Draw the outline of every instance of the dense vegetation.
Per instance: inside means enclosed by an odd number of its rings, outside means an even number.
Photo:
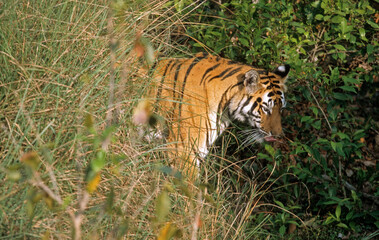
[[[222,1],[161,0],[69,1],[31,1],[16,0],[0,3],[0,155],[0,239],[42,238],[47,239],[153,239],[168,239],[173,236],[189,239],[373,239],[379,235],[379,176],[378,170],[379,149],[378,2],[374,0],[267,1],[236,0]],[[145,143],[131,122],[132,114],[148,85],[149,76],[140,76],[141,61],[150,66],[154,60],[154,50],[164,57],[188,56],[204,51],[270,70],[284,62],[291,65],[283,122],[285,137],[279,143],[248,146],[240,146],[240,127],[223,136],[202,167],[204,180],[192,187],[178,172],[167,166],[169,161],[162,151],[165,142]]]
[[[284,210],[290,211],[304,220],[313,224],[339,227],[341,232],[354,235],[372,231],[379,227],[378,197],[379,193],[378,183],[379,175],[377,171],[379,143],[378,129],[379,125],[378,26],[378,3],[366,1],[299,1],[295,2],[275,1],[258,1],[254,5],[250,1],[232,0],[230,1],[210,1],[204,4],[189,18],[191,22],[203,23],[186,26],[185,34],[178,36],[178,41],[188,44],[193,52],[206,50],[225,57],[270,69],[284,62],[290,64],[292,69],[287,96],[290,104],[287,108],[285,120],[286,140],[274,147],[266,146],[266,154],[259,150],[258,158],[267,160],[267,167],[270,171],[276,165],[269,181],[273,181],[271,193],[266,201],[274,202],[283,209],[275,212],[270,221],[283,237],[290,223],[303,224]],[[259,214],[253,218],[259,219]]]

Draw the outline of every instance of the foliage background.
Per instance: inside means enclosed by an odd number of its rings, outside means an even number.
[[[0,137],[0,176],[2,180],[0,203],[0,239],[26,238],[63,239],[74,237],[89,238],[164,239],[174,236],[186,239],[249,239],[253,236],[258,239],[334,239],[338,238],[371,239],[378,235],[378,165],[379,151],[378,2],[345,0],[295,1],[249,1],[245,0],[211,1],[176,0],[172,1],[31,1],[15,0],[0,3],[0,17],[3,23],[0,27]],[[149,76],[139,77],[137,57],[151,63],[155,50],[165,57],[181,57],[204,51],[271,70],[284,61],[292,66],[288,84],[288,106],[284,113],[285,140],[273,145],[239,147],[238,130],[223,136],[204,167],[208,190],[201,184],[189,187],[187,182],[165,165],[167,160],[161,150],[163,143],[144,143],[131,122],[132,111],[148,86]],[[198,195],[203,194],[204,201],[199,200]]]
[[[376,170],[378,157],[378,108],[379,104],[378,91],[378,3],[373,1],[258,1],[255,5],[248,1],[208,1],[191,20],[203,23],[199,25],[189,25],[185,32],[190,36],[179,39],[190,45],[193,52],[200,52],[204,48],[228,58],[271,69],[284,62],[289,63],[293,69],[289,81],[289,92],[287,96],[290,103],[287,109],[285,123],[287,142],[278,147],[270,156],[258,152],[259,158],[268,160],[272,157],[279,166],[271,177],[280,179],[273,185],[280,189],[271,199],[279,205],[291,209],[300,216],[320,216],[324,225],[331,225],[358,232],[378,228],[378,174]],[[273,221],[282,236],[285,231],[283,224],[289,219],[278,213],[283,218],[274,217]]]

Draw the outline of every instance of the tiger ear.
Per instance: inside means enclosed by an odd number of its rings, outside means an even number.
[[[244,76],[244,85],[248,94],[251,94],[257,91],[260,87],[259,81],[260,77],[258,72],[254,70],[249,70],[251,71],[246,72]]]
[[[290,65],[286,64],[284,65],[279,66],[275,69],[274,74],[275,74],[283,78],[283,80],[287,80],[286,79],[290,70]]]

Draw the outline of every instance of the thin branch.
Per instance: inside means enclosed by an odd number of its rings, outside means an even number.
[[[306,225],[302,219],[295,214],[288,210],[284,208],[274,204],[268,203],[263,203],[258,205],[255,207],[267,206],[271,206],[276,208],[281,209],[281,210],[286,212],[298,219],[303,225],[303,226],[307,226]]]
[[[354,186],[348,182],[342,179],[342,184],[343,182],[344,188],[345,186],[348,190],[358,192],[356,193],[361,193],[363,197],[364,197],[371,200],[378,206],[379,206],[379,197],[365,193],[360,191]],[[323,176],[322,174],[322,178],[316,178],[320,181],[323,182],[327,181],[329,182],[333,182],[331,178],[329,176],[324,174]]]
[[[115,77],[115,73],[116,55],[115,50],[117,43],[114,37],[113,30],[114,32],[112,13],[110,9],[109,12],[107,23],[107,28],[109,36],[110,56],[110,72],[109,77],[110,75],[109,86],[109,95],[107,111],[106,116],[106,123],[108,127],[112,125],[113,117],[113,111],[114,113],[113,107],[114,101]]]
[[[197,233],[199,228],[200,220],[201,220],[200,217],[202,209],[204,204],[204,200],[202,198],[202,192],[199,188],[198,194],[198,198],[197,201],[200,202],[200,205],[197,211],[196,212],[195,217],[193,223],[191,240],[196,240],[197,238]]]
[[[33,172],[33,175],[35,180],[30,182],[33,183],[31,184],[43,190],[48,196],[54,200],[60,205],[64,204],[60,196],[59,195],[54,193],[42,180],[37,172]]]
[[[74,230],[74,234],[73,239],[76,240],[80,240],[81,238],[81,226],[84,214],[84,212],[88,204],[90,198],[90,194],[86,191],[84,191],[82,195],[82,197],[79,202],[79,210],[75,213],[72,211],[69,212],[70,216],[72,220]]]
[[[331,131],[332,131],[332,128],[330,123],[329,122],[327,117],[325,113],[321,107],[317,99],[313,93],[312,89],[310,87],[308,83],[307,86],[307,87],[309,90],[316,103],[318,107],[322,113]]]

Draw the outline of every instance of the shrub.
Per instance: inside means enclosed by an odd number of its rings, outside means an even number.
[[[272,196],[271,201],[275,201],[282,209],[290,210],[305,220],[313,216],[318,216],[318,223],[325,225],[333,225],[359,234],[379,228],[378,195],[377,151],[379,142],[374,142],[378,135],[379,78],[378,73],[378,25],[377,4],[369,1],[331,1],[327,0],[287,2],[281,1],[261,1],[231,0],[229,1],[207,1],[188,20],[197,24],[188,24],[185,33],[188,37],[183,37],[177,40],[189,46],[192,52],[206,51],[257,66],[271,69],[284,62],[289,63],[293,69],[289,78],[288,104],[284,126],[288,142],[274,148],[272,156],[260,152],[258,156],[269,161],[269,167],[274,161],[280,166],[272,175],[273,179],[280,178],[274,185],[278,188]],[[285,212],[272,215],[273,225],[278,227],[279,234],[283,235],[291,221],[298,221]]]

